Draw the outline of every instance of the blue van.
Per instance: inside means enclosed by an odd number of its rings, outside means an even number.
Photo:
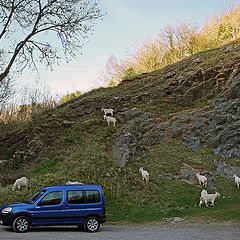
[[[98,231],[100,224],[106,222],[104,194],[100,185],[60,185],[58,186],[53,186],[45,187],[41,189],[25,202],[9,204],[0,208],[0,224],[12,227],[14,231],[22,233],[28,231],[30,227],[38,226],[61,225],[76,225],[80,228],[82,228],[86,231],[90,232],[94,232]]]

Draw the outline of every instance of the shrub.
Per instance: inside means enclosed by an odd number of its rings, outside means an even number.
[[[75,91],[77,92],[67,94],[61,98],[59,103],[62,104],[68,101],[81,95],[82,93],[79,91]]]

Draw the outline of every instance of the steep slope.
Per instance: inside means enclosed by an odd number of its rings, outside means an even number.
[[[32,121],[13,132],[0,136],[0,159],[4,160],[0,166],[0,181],[2,185],[0,203],[4,203],[10,200],[20,200],[41,186],[53,184],[64,184],[68,179],[89,183],[101,184],[104,188],[111,220],[146,221],[160,220],[164,217],[179,215],[204,215],[207,210],[200,211],[196,209],[199,198],[200,189],[194,176],[196,171],[201,171],[210,178],[208,189],[217,187],[226,200],[219,200],[219,207],[208,211],[208,215],[217,216],[221,219],[231,218],[238,219],[235,213],[240,196],[233,185],[232,175],[236,173],[240,175],[240,147],[240,119],[240,42],[223,47],[196,54],[182,61],[153,72],[147,73],[124,80],[119,86],[112,88],[102,88],[94,90],[36,117]],[[9,184],[22,175],[26,175],[30,180],[30,189],[18,194],[11,193]],[[116,128],[107,125],[100,111],[102,107],[115,109]],[[138,170],[140,166],[144,166],[150,173],[150,184],[143,183]],[[220,214],[214,215],[214,209]],[[147,218],[142,212],[144,208]],[[231,195],[231,200],[225,197]],[[229,209],[226,214],[226,205]],[[122,214],[117,214],[120,209]]]

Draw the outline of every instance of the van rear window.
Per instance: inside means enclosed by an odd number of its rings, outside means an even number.
[[[86,202],[89,203],[96,203],[100,202],[100,195],[98,191],[94,190],[87,190],[86,193]]]
[[[81,190],[83,191],[77,190],[69,190],[71,191],[67,191],[67,200],[68,204],[77,204],[94,203],[99,203],[100,201],[100,196],[99,191],[95,190]]]

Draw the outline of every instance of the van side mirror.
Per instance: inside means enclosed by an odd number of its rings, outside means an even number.
[[[42,206],[43,204],[43,200],[40,200],[38,204],[38,206]]]

